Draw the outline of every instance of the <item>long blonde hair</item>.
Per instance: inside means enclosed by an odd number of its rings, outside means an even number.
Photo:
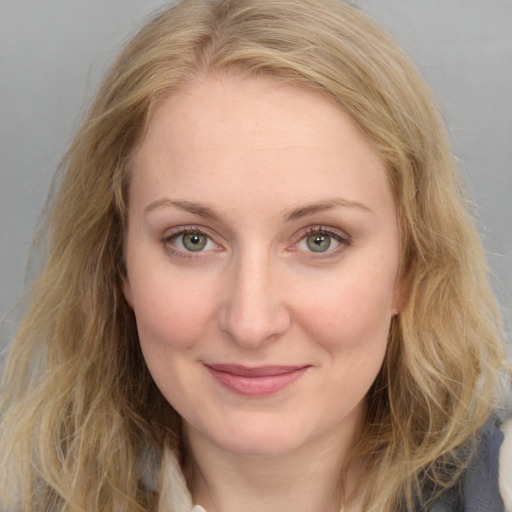
[[[428,486],[431,497],[454,481],[468,460],[476,434],[494,410],[499,370],[505,366],[499,317],[487,281],[483,251],[472,222],[444,130],[430,92],[410,61],[393,41],[358,10],[337,0],[187,0],[160,13],[127,45],[103,83],[63,163],[64,173],[48,219],[49,256],[27,299],[29,306],[13,343],[3,376],[0,409],[0,509],[27,511],[122,511],[156,510],[160,493],[143,482],[159,474],[140,476],[141,461],[147,453],[162,454],[166,445],[179,443],[179,419],[153,383],[140,352],[133,314],[124,301],[120,286],[124,271],[123,246],[126,219],[129,160],[161,98],[219,70],[244,76],[262,74],[328,94],[346,110],[385,163],[395,199],[401,233],[402,254],[400,275],[408,291],[403,310],[393,321],[385,363],[368,396],[368,415],[365,430],[351,457],[364,461],[366,474],[358,489],[365,511],[412,510]]]

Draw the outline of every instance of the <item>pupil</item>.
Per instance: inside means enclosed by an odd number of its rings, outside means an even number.
[[[183,244],[185,248],[191,251],[198,251],[202,250],[205,246],[207,242],[207,238],[203,235],[196,233],[191,233],[183,236]]]
[[[329,236],[325,235],[321,235],[317,234],[318,235],[312,235],[307,238],[307,243],[310,249],[315,252],[323,252],[327,250],[330,246],[331,241]]]

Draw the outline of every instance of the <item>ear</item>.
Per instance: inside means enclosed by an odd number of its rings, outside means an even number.
[[[400,313],[407,302],[410,290],[411,282],[411,269],[409,268],[402,274],[401,272],[397,277],[397,279],[394,290],[392,306],[392,315],[395,316]]]
[[[130,308],[133,309],[133,299],[131,285],[129,279],[127,275],[126,274],[123,278],[122,283],[122,289],[124,297]]]
[[[403,298],[402,294],[399,290],[400,286],[396,286],[394,295],[393,299],[392,310],[392,316],[397,316],[400,312],[402,310],[403,304]]]

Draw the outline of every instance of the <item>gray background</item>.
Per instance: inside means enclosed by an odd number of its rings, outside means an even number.
[[[148,16],[167,3],[159,0],[0,0],[0,317],[6,314],[26,287],[25,266],[31,239],[38,221],[52,175],[94,93],[100,78],[124,42]],[[440,100],[451,135],[455,152],[475,203],[478,222],[488,253],[494,287],[501,304],[507,332],[512,328],[512,20],[512,0],[358,0],[357,4],[394,34],[414,59]],[[9,317],[1,331],[0,347],[10,337],[15,321]]]

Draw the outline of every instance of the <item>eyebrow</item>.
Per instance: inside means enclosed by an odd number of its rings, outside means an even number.
[[[311,215],[338,207],[355,208],[365,212],[372,213],[371,209],[362,203],[344,198],[333,198],[322,201],[309,203],[283,215],[282,219],[286,222],[294,221],[306,216]],[[222,214],[216,210],[208,206],[196,202],[184,200],[172,200],[168,198],[162,198],[152,202],[144,209],[144,214],[154,210],[167,207],[175,207],[211,220],[222,222]]]
[[[313,202],[293,210],[283,216],[286,222],[296,220],[306,216],[332,209],[337,207],[356,208],[368,213],[372,213],[371,209],[364,204],[357,201],[350,200],[343,198],[334,198],[319,202]]]
[[[156,209],[167,207],[175,207],[206,218],[212,220],[219,221],[222,219],[222,215],[213,208],[195,202],[183,200],[172,200],[168,198],[162,198],[151,203],[144,209],[144,213],[147,213]]]

